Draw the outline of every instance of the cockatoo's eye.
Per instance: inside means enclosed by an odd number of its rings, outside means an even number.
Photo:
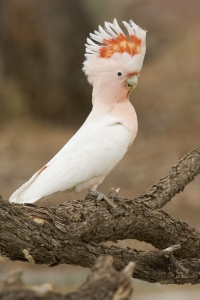
[[[118,76],[122,76],[122,72],[119,71],[117,74]]]

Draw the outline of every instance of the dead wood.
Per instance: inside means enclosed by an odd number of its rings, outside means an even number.
[[[185,186],[189,183],[194,179],[196,175],[200,174],[200,148],[196,148],[196,149],[181,157],[178,161],[171,169],[166,176],[158,181],[148,189],[146,193],[143,194],[139,197],[137,199],[146,204],[148,207],[156,209],[161,208],[168,202],[178,193],[184,190]]]
[[[0,281],[0,299],[3,300],[48,300],[96,300],[129,300],[133,293],[133,285],[130,279],[133,272],[134,267],[134,263],[130,262],[122,271],[118,272],[112,267],[112,257],[108,256],[104,256],[98,258],[95,264],[92,268],[90,274],[85,282],[77,291],[64,295],[54,292],[52,284],[48,283],[36,286],[30,285],[25,285],[22,281],[21,277],[23,273],[19,271],[11,274],[7,277]]]
[[[114,266],[119,270],[125,267],[130,260],[136,262],[136,268],[133,276],[137,278],[151,282],[170,283],[198,283],[200,271],[200,233],[183,222],[156,208],[164,205],[177,193],[181,191],[200,171],[200,147],[180,158],[178,162],[170,171],[167,176],[156,183],[144,194],[133,200],[125,199],[114,195],[110,196],[116,207],[114,209],[104,201],[98,201],[90,193],[85,200],[77,200],[69,201],[61,205],[47,208],[27,205],[12,204],[0,198],[0,249],[2,254],[13,260],[20,260],[38,264],[47,264],[52,266],[62,263],[91,267],[98,256],[106,254],[112,255],[114,260]],[[151,244],[159,250],[143,252],[132,249],[124,249],[114,246],[108,247],[100,242],[123,240],[128,238],[146,242]],[[181,245],[174,255],[167,255],[162,250],[177,244]]]

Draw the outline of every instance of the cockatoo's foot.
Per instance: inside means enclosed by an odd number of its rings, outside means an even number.
[[[108,194],[109,198],[119,197],[118,196],[118,195],[120,188],[116,189],[116,190],[112,187],[111,186],[109,193]]]
[[[119,194],[120,188],[119,188],[115,190],[112,186],[110,189],[110,193],[109,191],[108,196],[110,198],[114,198],[112,199],[116,198],[116,199],[124,201],[126,199],[124,197],[120,197]]]
[[[99,200],[105,200],[109,206],[110,205],[112,208],[116,208],[116,206],[107,196],[102,193],[98,192],[97,190],[93,191],[94,190],[89,190],[89,194],[90,194],[97,197],[96,199]]]

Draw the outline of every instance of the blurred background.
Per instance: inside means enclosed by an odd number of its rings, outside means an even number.
[[[86,37],[106,20],[112,22],[115,16],[121,26],[121,20],[133,19],[138,25],[147,30],[147,52],[137,89],[132,93],[131,100],[137,112],[139,123],[139,132],[134,144],[125,157],[98,189],[106,194],[110,187],[121,188],[121,195],[132,199],[145,191],[154,182],[165,175],[171,166],[176,163],[179,157],[200,145],[200,17],[200,0],[194,0],[125,0],[121,1],[107,0],[77,0],[69,1],[61,0],[35,1],[27,0],[0,0],[0,193],[4,199],[8,199],[12,192],[30,178],[32,174],[51,159],[77,130],[91,110],[91,95],[92,89],[82,71]],[[24,272],[24,279],[27,283],[34,284],[52,282],[57,290],[66,292],[75,289],[81,284],[88,273],[88,269],[64,265],[51,268],[44,266],[32,266],[27,263],[11,262],[7,261],[0,268],[1,277],[12,270],[22,268]],[[189,225],[200,230],[199,214],[200,210],[200,178],[198,178],[185,189],[185,191],[174,198],[163,210],[189,223]],[[179,299],[199,299],[200,286],[162,286],[158,284],[150,284],[134,280],[135,289],[134,300],[152,299]],[[85,193],[77,195],[59,195],[46,200],[42,205],[58,204],[69,199],[84,199]],[[120,246],[146,250],[153,249],[150,245],[129,240],[118,242]]]

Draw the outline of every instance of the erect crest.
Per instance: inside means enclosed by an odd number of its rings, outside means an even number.
[[[85,55],[87,59],[94,57],[94,56],[104,58],[109,58],[115,53],[122,53],[126,52],[132,56],[136,55],[141,53],[141,48],[146,46],[145,45],[146,31],[137,26],[132,20],[128,23],[123,20],[123,23],[127,30],[129,35],[129,40],[125,35],[121,28],[119,26],[116,19],[111,23],[105,22],[105,30],[99,25],[99,31],[95,31],[94,34],[90,34],[91,39],[87,37],[86,51]]]

